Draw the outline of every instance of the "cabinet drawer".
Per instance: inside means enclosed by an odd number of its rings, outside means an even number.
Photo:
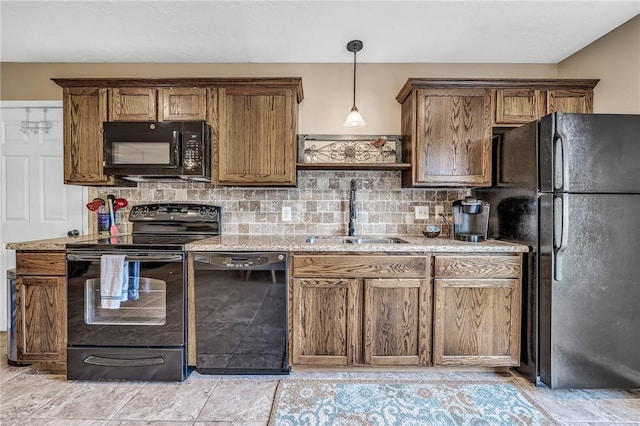
[[[435,256],[434,278],[519,278],[521,273],[521,256],[497,255],[499,256]]]
[[[16,275],[31,275],[54,276],[66,276],[65,256],[65,252],[23,252],[21,251],[16,254]]]
[[[306,255],[293,255],[292,260],[292,269],[294,277],[376,278],[427,278],[428,258],[421,256],[384,256],[374,255],[356,256],[334,255],[320,255],[316,256]]]

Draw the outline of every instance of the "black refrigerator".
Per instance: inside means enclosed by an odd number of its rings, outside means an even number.
[[[527,257],[523,285],[522,347],[520,372],[536,384],[556,388],[640,388],[640,115],[584,114],[553,113],[521,127],[506,131],[503,135],[494,137],[493,187],[473,190],[475,196],[491,203],[489,236],[528,245],[531,250]]]

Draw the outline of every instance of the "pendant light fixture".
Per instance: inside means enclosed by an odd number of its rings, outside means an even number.
[[[356,96],[356,53],[362,49],[363,45],[362,41],[358,40],[353,40],[348,43],[346,47],[349,52],[353,52],[354,56],[353,73],[353,105],[351,110],[343,126],[350,129],[359,129],[367,125],[362,116],[357,109],[355,100]]]

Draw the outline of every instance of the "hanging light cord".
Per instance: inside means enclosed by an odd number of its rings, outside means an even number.
[[[352,110],[356,109],[356,101],[355,103],[356,95],[356,58],[357,50],[354,49],[354,56],[353,75],[353,103]]]

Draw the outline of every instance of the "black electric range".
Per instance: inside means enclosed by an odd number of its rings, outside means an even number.
[[[198,204],[163,203],[133,206],[128,217],[132,224],[132,234],[104,237],[67,244],[67,378],[71,380],[115,380],[182,381],[188,376],[186,344],[187,308],[187,272],[185,244],[220,234],[221,207]]]

